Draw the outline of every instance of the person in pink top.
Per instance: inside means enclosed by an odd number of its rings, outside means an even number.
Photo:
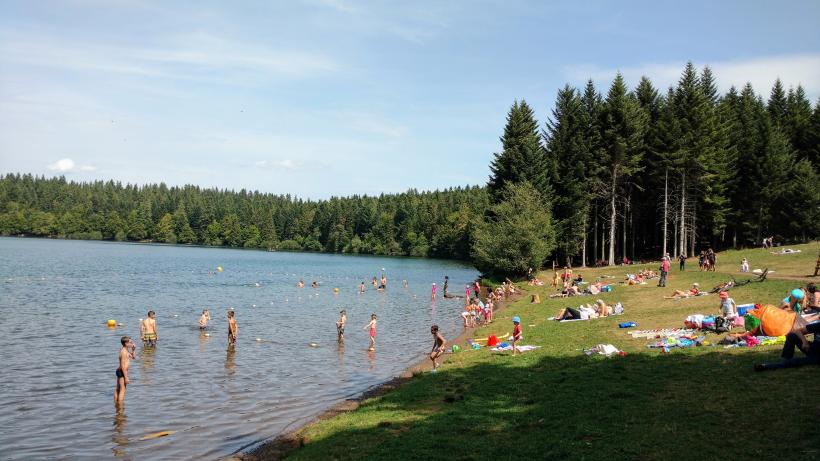
[[[661,276],[660,274],[660,279],[658,283],[658,287],[665,287],[666,285],[667,278],[670,268],[670,262],[668,257],[664,256],[661,263],[660,268]]]
[[[437,289],[436,284],[435,282],[432,283],[431,294],[431,300],[436,300]]]

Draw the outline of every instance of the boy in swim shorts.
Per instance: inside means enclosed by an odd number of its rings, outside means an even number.
[[[363,329],[369,329],[370,346],[368,350],[373,352],[375,349],[375,342],[377,318],[376,313],[372,313],[370,322]]]
[[[211,319],[209,312],[210,311],[206,309],[204,310],[203,310],[199,320],[199,329],[203,331],[206,330],[208,321]]]
[[[512,355],[515,356],[518,349],[518,343],[522,338],[522,332],[520,324],[520,318],[517,316],[513,316],[512,320],[514,324],[513,335],[513,350]]]
[[[438,366],[436,359],[441,356],[444,352],[444,346],[446,342],[445,338],[440,334],[438,325],[433,325],[431,328],[431,333],[434,338],[434,343],[430,354],[428,355],[433,363],[433,370],[435,371]]]
[[[344,342],[344,332],[347,318],[346,315],[346,310],[340,310],[340,319],[336,322],[337,332],[337,339],[340,343]]]
[[[120,404],[123,402],[125,397],[127,384],[129,383],[128,372],[131,359],[135,358],[134,352],[135,346],[130,337],[124,335],[121,339],[121,349],[119,353],[119,365],[115,373],[117,379],[115,395],[115,403]]]
[[[146,319],[142,321],[141,326],[141,339],[143,342],[144,346],[155,347],[158,340],[158,336],[156,328],[155,312],[152,310],[148,312]]]

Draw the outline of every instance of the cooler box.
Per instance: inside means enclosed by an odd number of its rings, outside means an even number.
[[[755,306],[754,304],[745,304],[741,305],[737,305],[738,315],[740,316],[744,316],[748,311],[753,310],[754,310]]]

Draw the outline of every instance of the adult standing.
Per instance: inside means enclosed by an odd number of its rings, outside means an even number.
[[[668,257],[664,256],[661,263],[660,268],[661,273],[659,282],[657,287],[666,287],[666,283],[668,275],[670,268],[670,262]]]
[[[679,269],[680,271],[684,271],[685,270],[686,256],[682,253],[681,253],[678,258],[679,260]]]

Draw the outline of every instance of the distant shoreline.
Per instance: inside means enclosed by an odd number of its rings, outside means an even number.
[[[365,253],[343,253],[322,251],[252,248],[195,244],[166,243],[149,240],[132,241],[128,240],[121,241],[106,239],[83,239],[53,236],[21,235],[0,235],[0,238],[66,241],[89,242],[95,242],[109,244],[122,244],[167,247],[190,248],[216,249],[279,253],[308,254],[336,255],[341,256],[363,257],[394,258],[419,260],[448,261],[462,263],[469,266],[470,262],[466,260],[447,258],[437,258],[425,256],[391,255],[385,255]]]

